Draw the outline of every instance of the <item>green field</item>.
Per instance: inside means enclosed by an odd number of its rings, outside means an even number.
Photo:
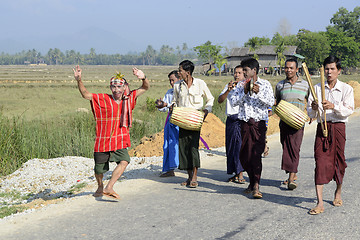
[[[20,167],[22,163],[32,158],[50,158],[68,155],[77,156],[92,157],[92,153],[94,137],[94,124],[89,101],[82,98],[77,88],[77,84],[73,76],[73,66],[65,66],[0,66],[0,176],[8,174]],[[143,95],[139,97],[134,113],[134,123],[131,132],[132,147],[135,147],[143,136],[148,136],[160,131],[164,125],[166,114],[156,110],[153,104],[154,100],[162,97],[170,86],[166,75],[171,71],[178,68],[176,66],[135,66],[144,71],[150,81],[150,90]],[[129,82],[131,90],[140,87],[141,83],[132,73],[132,66],[82,66],[83,72],[83,81],[89,92],[99,93],[103,92],[110,93],[109,80],[117,71],[121,71]],[[233,76],[207,76],[199,75],[200,68],[196,68],[193,76],[205,80],[216,100],[226,83],[231,80]],[[218,105],[215,99],[213,111],[221,120],[225,121],[225,104]],[[261,77],[269,80],[274,85],[285,76],[279,76],[275,77],[266,75]],[[340,78],[345,81],[353,80],[360,81],[359,75],[345,75]],[[316,84],[320,78],[314,76],[313,80]],[[84,108],[87,112],[83,112]]]

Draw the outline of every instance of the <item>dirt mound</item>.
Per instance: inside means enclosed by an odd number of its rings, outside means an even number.
[[[216,148],[221,147],[225,145],[225,124],[217,117],[213,114],[209,113],[204,122],[200,134],[210,148]],[[141,139],[140,145],[133,149],[129,151],[130,156],[142,157],[163,156],[163,148],[162,150],[164,140],[163,136],[165,131],[162,131],[150,137],[145,137]],[[200,140],[200,148],[205,148],[204,144]]]
[[[353,86],[354,92],[354,98],[355,108],[356,108],[360,107],[360,83],[356,81],[349,81],[348,83],[352,88]]]
[[[267,136],[271,135],[280,131],[279,127],[279,123],[280,119],[274,112],[273,115],[269,117],[267,133]]]

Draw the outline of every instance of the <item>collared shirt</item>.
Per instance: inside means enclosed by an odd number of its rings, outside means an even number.
[[[162,108],[158,109],[159,111],[164,112],[170,111],[169,110],[170,105],[171,107],[171,101],[172,103],[174,89],[172,88],[168,90],[165,95],[163,99],[163,102],[167,103],[167,107]]]
[[[235,91],[234,87],[228,94],[227,96],[226,103],[226,108],[225,112],[227,116],[237,114],[239,113],[239,106],[233,106],[231,103],[231,97],[234,93]],[[220,94],[221,95],[223,95],[228,89],[228,84],[226,84],[224,88]]]
[[[334,104],[334,109],[326,109],[326,120],[333,122],[348,122],[348,117],[353,113],[354,109],[354,92],[352,87],[346,83],[342,82],[337,79],[334,88],[330,89],[328,84],[326,81],[325,88],[325,99],[329,101]],[[320,112],[321,114],[321,118],[324,119],[322,106],[321,101],[322,103],[321,84],[318,84],[313,87],[318,99]],[[318,111],[314,111],[311,106],[314,99],[312,95],[310,95],[307,107],[308,114],[310,118],[316,118],[318,114]]]
[[[300,78],[298,78],[296,82],[293,84],[287,79],[283,80],[276,84],[275,93],[276,104],[279,104],[280,100],[284,100],[290,103],[291,103],[302,110],[306,109],[306,104],[305,99],[308,99],[309,93],[309,87],[308,82]]]
[[[259,85],[259,91],[256,95],[254,92],[251,96],[249,91],[246,95],[244,92],[244,87],[239,84],[236,86],[235,91],[232,97],[231,96],[231,101],[234,106],[239,105],[239,119],[248,122],[251,117],[257,122],[263,120],[268,120],[268,108],[273,106],[274,102],[274,96],[272,87],[269,81],[262,79],[258,78],[255,83]]]
[[[184,80],[177,81],[174,85],[174,96],[171,104],[175,103],[175,106],[180,107],[188,107],[200,110],[203,108],[204,102],[203,98],[205,97],[206,101],[204,109],[206,109],[211,112],[214,100],[214,98],[206,84],[203,80],[197,78],[193,78],[192,84],[189,89]]]
[[[126,148],[131,146],[129,131],[128,127],[120,127],[120,120],[122,111],[123,103],[122,105],[123,99],[120,103],[116,103],[116,102],[111,95],[105,94],[93,94],[91,104],[96,123],[96,136],[94,148],[94,152],[100,152],[117,151],[115,150]],[[130,107],[134,109],[136,102],[136,89],[129,94]]]

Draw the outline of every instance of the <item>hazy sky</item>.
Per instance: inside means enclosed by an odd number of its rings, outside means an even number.
[[[330,25],[330,18],[337,12],[340,7],[345,7],[349,11],[353,11],[354,7],[360,6],[360,0],[309,0],[295,1],[275,0],[271,1],[263,0],[252,0],[248,1],[236,0],[183,0],[177,1],[165,0],[5,0],[0,0],[0,51],[11,52],[13,46],[31,48],[53,48],[57,47],[63,50],[74,49],[78,51],[83,51],[82,46],[88,49],[88,44],[93,44],[97,53],[126,53],[130,51],[144,51],[149,44],[158,50],[164,44],[169,45],[174,48],[186,42],[189,48],[202,44],[209,40],[214,43],[226,46],[236,45],[241,46],[250,38],[256,36],[265,36],[271,38],[275,32],[280,31],[280,25],[284,22],[291,34],[296,34],[301,27],[313,31],[324,31],[326,26]],[[119,47],[111,48],[113,39],[118,39]],[[87,37],[81,37],[84,33]]]

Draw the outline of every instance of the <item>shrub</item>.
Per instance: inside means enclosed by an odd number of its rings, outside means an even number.
[[[156,110],[155,103],[156,99],[151,98],[147,97],[146,100],[146,108],[148,112],[155,112]]]

